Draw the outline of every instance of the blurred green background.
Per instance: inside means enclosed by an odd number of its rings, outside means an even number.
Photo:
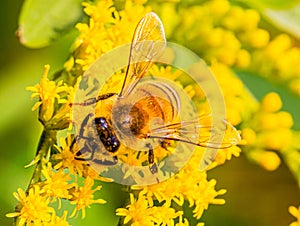
[[[13,197],[13,193],[18,187],[26,189],[32,173],[33,167],[25,170],[24,166],[32,160],[35,155],[35,151],[42,128],[37,119],[37,112],[30,111],[34,103],[30,98],[30,92],[25,90],[26,86],[34,85],[39,82],[42,75],[44,64],[51,64],[51,73],[62,67],[64,62],[68,56],[70,46],[72,42],[71,36],[65,37],[57,42],[53,46],[40,50],[27,49],[20,44],[15,35],[17,27],[18,15],[22,4],[22,0],[13,0],[11,1],[0,1],[0,21],[1,25],[0,46],[0,104],[1,108],[0,123],[0,141],[1,147],[0,170],[0,178],[1,182],[0,191],[0,225],[12,225],[12,220],[5,217],[6,213],[14,211],[14,206],[17,200]]]
[[[0,173],[1,184],[0,189],[0,225],[12,225],[12,220],[5,217],[6,213],[13,212],[16,201],[12,193],[20,187],[26,190],[33,168],[25,169],[24,165],[28,164],[34,157],[37,144],[42,128],[37,119],[37,112],[30,111],[34,103],[30,98],[30,93],[26,91],[24,87],[36,84],[40,79],[43,72],[43,67],[46,63],[51,65],[51,74],[62,67],[68,56],[69,50],[74,37],[70,35],[64,37],[53,45],[41,50],[30,50],[20,45],[15,34],[17,27],[18,14],[22,5],[22,0],[0,1],[0,20],[1,26],[0,47],[0,104],[1,108],[0,123],[0,142],[1,146]],[[271,225],[276,226],[287,225],[295,219],[288,212],[288,205],[300,205],[300,195],[296,182],[284,164],[274,172],[268,172],[248,162],[243,155],[210,172],[208,176],[218,180],[217,189],[225,188],[229,191],[222,197],[226,199],[226,204],[222,206],[211,206],[205,213],[202,220],[208,225],[218,226],[222,225],[227,226],[267,226]],[[106,206],[94,207],[87,212],[87,218],[82,221],[78,219],[73,225],[105,225],[103,219],[97,219],[97,211],[103,211]],[[118,192],[118,186],[109,185],[104,192]],[[105,209],[112,215],[114,211]]]

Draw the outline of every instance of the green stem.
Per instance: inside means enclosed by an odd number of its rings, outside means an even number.
[[[43,164],[42,163],[43,159],[47,158],[48,154],[49,154],[50,148],[56,141],[56,131],[46,130],[44,130],[41,135],[37,149],[36,156],[39,159],[37,163],[31,179],[27,189],[27,192],[31,186],[36,183],[40,181],[41,177],[41,172]]]
[[[38,160],[35,167],[34,171],[29,184],[26,190],[26,193],[28,193],[29,189],[36,183],[41,181],[41,171],[43,167],[43,159],[47,158],[48,155],[51,147],[55,142],[56,144],[56,138],[57,132],[52,130],[46,130],[44,129],[41,135],[37,149],[35,158],[39,159]],[[21,207],[19,202],[17,203],[15,207],[15,212],[20,212]],[[14,221],[14,226],[18,225],[20,219],[17,216]]]
[[[119,217],[118,225],[116,226],[123,226],[123,222],[122,217]]]

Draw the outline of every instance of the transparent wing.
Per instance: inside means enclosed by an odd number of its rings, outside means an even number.
[[[196,120],[189,121],[176,123],[165,125],[161,127],[153,128],[148,136],[150,138],[154,138],[172,140],[184,142],[207,148],[220,149],[228,148],[234,145],[238,144],[241,138],[238,132],[233,125],[232,125],[224,119],[207,115],[208,116],[203,116]]]
[[[120,97],[129,95],[135,87],[139,81],[149,69],[154,61],[158,58],[163,51],[166,45],[166,41],[163,26],[161,21],[155,13],[152,12],[147,14],[141,19],[136,28],[133,37],[131,45],[128,65],[126,71],[125,77],[122,88],[119,95]]]

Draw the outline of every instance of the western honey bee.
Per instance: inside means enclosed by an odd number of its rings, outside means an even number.
[[[111,111],[111,117],[94,117],[94,114],[88,114],[82,122],[76,141],[81,139],[85,140],[83,147],[77,154],[76,160],[92,160],[98,164],[105,165],[113,165],[118,163],[118,159],[115,154],[119,149],[121,145],[140,151],[147,151],[148,155],[147,160],[151,174],[158,173],[158,168],[155,160],[154,149],[159,146],[163,146],[170,141],[182,142],[196,146],[206,147],[215,149],[226,148],[238,143],[240,136],[233,126],[224,119],[219,119],[209,115],[188,121],[183,121],[179,114],[182,103],[177,90],[172,85],[165,82],[154,80],[143,80],[143,78],[153,63],[162,53],[166,45],[166,40],[162,23],[158,16],[152,12],[147,14],[141,19],[136,28],[131,43],[128,64],[125,72],[125,76],[120,91],[102,94],[95,98],[91,98],[79,103],[74,103],[71,105],[88,106],[100,102],[104,102],[110,100],[114,102]],[[113,158],[109,161],[100,159],[94,159],[95,151],[97,144],[95,139],[86,135],[87,125],[90,120],[92,120],[98,136],[104,147],[107,153],[113,154]],[[214,159],[213,154],[210,159],[204,162],[208,165]],[[217,124],[211,122],[217,120]],[[222,134],[222,140],[218,139]]]

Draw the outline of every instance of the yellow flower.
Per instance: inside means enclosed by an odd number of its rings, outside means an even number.
[[[50,81],[47,77],[49,72],[50,66],[45,64],[43,76],[41,80],[40,84],[38,84],[33,87],[27,87],[27,90],[34,92],[31,96],[31,98],[38,97],[39,101],[34,105],[32,109],[33,111],[37,109],[37,108],[41,106],[40,115],[41,115],[41,119],[44,123],[49,121],[52,117],[54,113],[55,109],[55,100],[59,103],[65,103],[65,100],[60,98],[59,94],[66,91],[66,89],[64,85],[63,87],[63,82],[61,81],[56,84],[54,81]]]
[[[274,38],[269,44],[266,49],[266,54],[269,58],[274,60],[281,57],[285,51],[291,47],[292,43],[291,38],[286,34],[281,34]]]
[[[246,34],[247,38],[250,45],[254,48],[261,48],[266,46],[269,42],[270,37],[269,32],[263,29],[255,29]]]
[[[281,162],[280,158],[279,157],[275,152],[267,151],[260,149],[253,149],[248,153],[248,157],[253,160],[265,169],[269,171],[272,171],[278,168]]]
[[[43,190],[47,196],[52,197],[54,197],[54,202],[58,197],[60,201],[60,198],[69,199],[72,197],[69,193],[69,189],[75,186],[74,185],[74,184],[68,182],[72,179],[71,178],[69,174],[65,174],[63,170],[61,169],[57,172],[55,172],[52,168],[51,163],[48,163],[47,165],[43,167],[42,172],[45,178],[45,180],[43,183]],[[59,202],[59,208],[61,207],[61,203]]]
[[[219,165],[224,164],[226,160],[231,160],[232,156],[237,157],[239,157],[242,150],[238,147],[236,146],[232,146],[232,147],[224,149],[222,149],[218,151],[218,155],[216,156],[215,163]]]
[[[211,15],[215,15],[222,16],[226,14],[224,13],[227,13],[230,8],[230,5],[228,1],[224,0],[214,0],[212,1],[211,1],[210,5],[211,11],[214,13]]]
[[[262,106],[262,110],[268,112],[275,112],[282,108],[282,102],[280,96],[276,93],[272,92],[272,93],[267,94],[262,101],[261,106]]]
[[[76,186],[74,191],[72,191],[72,199],[71,204],[77,205],[76,206],[73,212],[70,217],[73,217],[80,209],[82,212],[82,218],[85,218],[85,209],[86,207],[90,207],[90,205],[95,203],[102,204],[106,203],[106,201],[102,199],[94,199],[94,192],[95,192],[101,189],[101,186],[97,186],[94,190],[92,188],[94,184],[94,179],[87,177],[84,181],[84,185],[81,187]]]
[[[155,206],[147,200],[146,196],[140,193],[137,200],[135,200],[134,195],[130,192],[130,204],[127,205],[126,208],[118,208],[116,211],[116,215],[125,217],[124,224],[128,224],[131,220],[132,224],[131,225],[141,226],[158,225],[174,225],[174,219],[180,216],[184,213],[181,211],[176,211],[172,208],[165,205],[161,206]]]
[[[292,80],[294,81],[289,84],[289,88],[296,94],[299,96],[300,96],[300,78],[295,78]],[[298,75],[300,74],[300,70],[299,68]]]
[[[277,152],[269,151],[271,150],[278,151],[286,156],[294,146],[293,136],[294,138],[294,131],[291,129],[293,125],[293,120],[289,112],[280,111],[282,104],[281,98],[277,93],[271,92],[264,97],[257,111],[253,113],[251,120],[244,122],[247,126],[242,129],[242,135],[248,145],[245,148],[245,152],[249,158],[268,170],[273,170],[277,169],[281,162]]]
[[[175,226],[189,226],[189,222],[188,219],[184,218],[185,219],[181,219],[184,217],[180,216],[179,215],[179,219],[178,223],[175,224]]]
[[[183,215],[183,211],[176,211],[174,208],[163,205],[164,206],[156,206],[152,208],[153,214],[154,215],[156,219],[155,221],[156,225],[174,225],[174,219],[175,219]]]
[[[242,131],[242,135],[243,139],[245,139],[247,143],[247,145],[251,145],[255,144],[256,140],[256,134],[254,130],[250,128],[244,128]]]
[[[74,83],[74,87],[64,84],[65,90],[64,102],[57,110],[55,114],[49,123],[52,129],[53,129],[57,128],[61,130],[67,127],[70,132],[72,129],[73,124],[72,119],[73,121],[73,115],[71,111],[71,105],[69,104],[73,103],[75,95],[75,91],[77,90],[81,80],[81,77],[78,77],[75,84]]]
[[[18,189],[18,193],[14,193],[15,198],[17,199],[19,203],[16,207],[20,210],[18,212],[10,213],[5,216],[10,217],[19,217],[19,219],[18,226],[22,226],[26,224],[30,225],[34,222],[34,225],[41,225],[45,222],[49,222],[51,219],[51,215],[55,213],[54,209],[53,208],[48,206],[48,205],[50,201],[49,197],[48,197],[41,195],[41,191],[39,187],[40,186],[35,185],[34,187],[30,188],[27,196],[25,193],[21,188]]]
[[[251,114],[256,106],[240,80],[235,76],[228,66],[235,65],[246,68],[251,62],[250,52],[243,46],[250,43],[256,48],[260,48],[268,43],[268,39],[265,31],[256,27],[260,19],[256,11],[246,10],[236,6],[231,6],[228,0],[212,0],[200,6],[191,7],[191,10],[180,10],[180,21],[183,14],[182,28],[178,32],[178,38],[202,51],[205,59],[223,62],[212,67],[216,73],[224,92],[228,109],[228,121],[236,125],[241,124],[245,118]],[[199,164],[205,148],[197,148],[197,152],[183,169],[177,174],[168,180],[155,185],[140,187],[131,187],[132,190],[139,189],[130,193],[130,204],[117,210],[117,215],[124,217],[125,225],[130,222],[134,225],[175,225],[189,225],[188,219],[183,219],[183,212],[175,210],[171,205],[175,204],[181,207],[186,200],[193,207],[194,217],[199,219],[210,204],[224,204],[225,200],[217,198],[227,191],[223,189],[216,191],[216,180],[207,180],[207,173],[199,171]],[[68,71],[79,66],[84,71],[100,56],[117,46],[131,41],[134,29],[138,21],[150,9],[131,1],[126,1],[123,8],[117,12],[112,0],[104,0],[94,4],[84,3],[86,14],[90,17],[89,24],[78,24],[77,29],[81,32],[75,44],[76,52],[65,65]],[[57,171],[52,170],[50,165],[42,171],[46,181],[41,183],[45,194],[54,197],[72,199],[71,203],[76,205],[71,217],[75,216],[78,211],[82,210],[82,217],[85,218],[85,209],[94,203],[106,203],[101,199],[94,199],[94,192],[100,190],[100,185],[93,189],[95,172],[89,169],[86,162],[76,160],[76,144],[71,151],[72,138],[69,134],[66,139],[60,139],[61,145],[54,145],[58,152],[50,160],[57,165],[53,166]],[[40,93],[47,88],[35,88],[36,95],[44,96],[37,106],[48,106],[48,112],[42,109],[44,120],[56,119],[53,124],[63,117],[71,118],[68,108],[74,97],[74,89],[60,83],[56,84],[48,80],[44,74],[41,84],[46,83],[52,94],[57,93],[50,98]],[[118,152],[118,160],[135,165],[143,165],[147,160],[147,153],[138,156],[137,152],[130,152],[122,146]],[[149,73],[173,79],[178,79],[182,72],[169,67],[162,67],[154,66]],[[214,164],[222,164],[233,156],[239,156],[240,150],[237,146],[220,151]],[[69,175],[63,173],[65,168],[69,169],[70,173],[86,177],[83,186],[69,184]],[[190,97],[197,101],[205,99],[204,94],[190,85],[183,87]],[[239,33],[249,34],[251,31],[263,38],[259,40],[243,40],[239,37]],[[155,150],[155,155],[158,160],[165,157],[168,153],[164,150]],[[197,17],[206,19],[200,28],[195,28],[194,24]],[[101,105],[96,110],[96,114],[105,112]],[[64,103],[59,109],[55,108],[55,103]],[[245,16],[249,19],[248,24],[241,22]],[[67,93],[67,98],[62,98],[61,92]],[[60,222],[58,218],[52,218],[52,222]],[[63,226],[66,214],[61,219]],[[289,124],[288,119],[282,124]],[[105,110],[111,110],[106,105]],[[42,100],[52,99],[47,102]],[[158,201],[160,205],[155,205]]]
[[[59,161],[54,167],[54,169],[62,169],[67,168],[69,169],[71,174],[76,174],[77,172],[80,176],[81,175],[85,169],[85,167],[84,167],[87,163],[86,161],[82,161],[78,160],[75,159],[76,155],[76,148],[75,150],[76,145],[74,145],[74,150],[71,150],[72,138],[70,134],[68,134],[66,139],[62,138],[60,138],[60,140],[61,146],[53,145],[57,149],[59,153],[53,155],[53,159],[57,161]]]
[[[260,50],[253,53],[253,55],[255,54],[253,65],[254,72],[259,73],[263,76],[273,81],[280,83],[281,85],[285,85],[298,95],[299,93],[299,86],[296,85],[300,74],[300,65],[298,64],[300,57],[300,49],[297,43],[293,38],[286,34],[281,34],[270,38],[269,44],[264,48]]]
[[[149,69],[149,73],[154,76],[159,77],[170,79],[174,81],[177,80],[178,77],[184,73],[180,70],[175,69],[170,66],[165,66],[167,67],[162,66],[154,65]]]
[[[82,66],[83,72],[100,56],[110,50],[120,45],[128,43],[131,41],[135,27],[138,22],[149,9],[141,5],[135,4],[130,1],[126,1],[124,10],[118,11],[116,10],[111,0],[98,1],[97,4],[93,5],[88,3],[84,3],[85,11],[90,17],[89,24],[78,24],[76,26],[80,33],[76,44],[75,44],[80,52],[75,60],[76,63]]]
[[[258,104],[251,94],[247,90],[242,82],[233,72],[228,66],[222,63],[214,62],[213,63],[210,68],[216,77],[220,85],[225,100],[226,108],[227,120],[234,125],[238,125],[239,124],[250,116],[251,112],[254,112],[258,108]]]
[[[237,52],[236,61],[236,65],[241,68],[245,68],[249,66],[251,62],[251,56],[249,52],[243,49],[242,49]]]
[[[70,226],[70,224],[66,221],[67,215],[67,211],[64,211],[64,213],[62,217],[59,217],[55,215],[53,215],[51,221],[43,224],[43,226]]]
[[[126,208],[118,208],[116,211],[116,215],[125,217],[124,220],[124,224],[126,224],[132,220],[134,222],[130,225],[136,225],[136,226],[140,225],[143,226],[152,225],[155,220],[155,219],[150,210],[149,209],[150,206],[147,200],[144,195],[139,195],[139,199],[135,200],[134,196],[131,192],[130,197],[130,204],[127,205]]]
[[[243,28],[243,24],[241,19],[243,18],[244,20],[244,11],[241,7],[235,6],[231,6],[229,11],[225,17],[223,21],[223,25],[227,28],[231,30],[239,30]]]
[[[203,211],[207,209],[210,204],[223,204],[226,202],[222,199],[215,198],[219,195],[223,195],[226,191],[223,189],[216,191],[215,189],[216,181],[214,180],[207,181],[206,172],[200,172],[198,169],[201,157],[200,153],[192,157],[192,158],[185,167],[172,177],[167,180],[157,184],[142,187],[136,186],[130,187],[134,190],[140,190],[139,195],[144,197],[147,201],[151,207],[156,199],[160,203],[164,203],[164,207],[170,207],[174,201],[177,205],[182,206],[185,200],[189,201],[190,207],[194,207],[194,217],[198,219],[202,216]]]
[[[299,226],[300,224],[300,207],[296,208],[298,207],[290,206],[288,210],[289,210],[290,214],[296,218],[297,220],[294,222],[289,225],[291,226]]]
[[[227,0],[215,0],[211,1],[208,1],[200,5],[195,5],[179,10],[181,20],[179,20],[177,26],[172,26],[176,28],[181,27],[172,33],[176,41],[181,43],[197,52],[201,56],[208,62],[216,60],[230,66],[236,66],[244,68],[249,66],[251,62],[252,49],[256,49],[261,48],[267,45],[269,41],[269,33],[265,30],[259,27],[260,17],[257,11],[250,9],[243,9],[242,7],[233,5]],[[196,22],[201,23],[201,26],[194,26]]]

